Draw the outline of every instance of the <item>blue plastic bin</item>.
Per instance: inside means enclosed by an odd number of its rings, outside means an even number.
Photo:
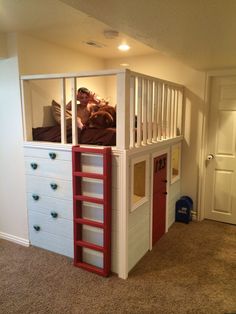
[[[193,202],[191,198],[187,196],[183,196],[176,202],[175,211],[175,221],[181,222],[188,223],[192,220],[192,216]]]

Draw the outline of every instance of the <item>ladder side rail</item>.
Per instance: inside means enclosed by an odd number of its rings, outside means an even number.
[[[103,187],[104,207],[104,225],[103,240],[103,244],[105,248],[103,259],[104,273],[105,276],[108,276],[110,272],[111,268],[111,214],[112,210],[111,205],[111,183],[112,185],[111,176],[111,147],[106,147],[108,148],[104,148],[103,163],[103,172],[105,179],[103,183]]]

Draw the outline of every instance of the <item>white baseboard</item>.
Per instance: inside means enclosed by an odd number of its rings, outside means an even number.
[[[2,239],[10,241],[27,247],[29,246],[29,240],[25,239],[9,234],[2,232],[0,232],[0,239]]]

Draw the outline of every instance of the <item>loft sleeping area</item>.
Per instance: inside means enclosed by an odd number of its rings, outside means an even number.
[[[179,136],[181,132],[183,89],[181,85],[151,77],[128,70],[103,70],[81,73],[27,75],[21,77],[22,87],[25,139],[27,142],[31,141],[70,144],[86,144],[108,146],[117,146],[121,148],[130,148],[155,143],[162,140]],[[85,98],[86,105],[82,104]]]

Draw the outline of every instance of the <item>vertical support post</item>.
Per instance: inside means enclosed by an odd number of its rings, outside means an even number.
[[[158,95],[157,91],[158,86],[156,81],[154,81],[153,84],[154,84],[153,87],[153,141],[155,142],[157,141],[158,121],[158,100],[157,95]]]
[[[158,103],[158,135],[158,140],[160,140],[162,139],[163,131],[163,88],[164,88],[162,83],[159,82],[158,85]]]
[[[116,144],[117,148],[122,149],[128,149],[129,147],[129,142],[130,120],[130,108],[129,104],[130,96],[130,72],[131,71],[127,70],[125,72],[117,74],[117,128],[117,132],[118,136],[116,138]]]
[[[32,141],[32,127],[33,127],[32,123],[33,119],[32,112],[32,106],[30,94],[30,81],[26,80],[21,80],[21,99],[22,115],[23,127],[24,137],[24,141]]]
[[[62,78],[61,81],[61,143],[65,144],[66,142],[67,144],[67,137],[66,120],[65,112],[66,110],[66,93],[65,82],[65,78]]]
[[[143,90],[142,105],[142,109],[143,117],[142,115],[143,121],[142,125],[143,137],[143,145],[146,145],[147,143],[147,80],[145,79],[143,79],[143,83],[142,86]]]
[[[153,81],[149,80],[148,83],[148,95],[147,99],[148,103],[148,143],[152,144],[153,128],[153,118],[152,120],[153,112]]]
[[[119,222],[119,254],[118,258],[119,262],[118,276],[123,279],[126,279],[128,276],[128,214],[129,216],[128,209],[129,208],[128,203],[129,199],[128,198],[129,193],[128,192],[128,184],[129,176],[127,176],[129,169],[129,162],[126,149],[122,154],[120,158],[121,161],[120,166],[120,183],[123,189],[119,189],[119,203],[118,205],[120,209]]]
[[[135,144],[135,110],[136,94],[136,90],[135,77],[133,76],[131,77],[130,78],[130,148],[134,148]]]
[[[142,96],[143,98],[142,79],[140,78],[138,78],[137,99],[137,147],[139,147],[141,146],[142,138]]]
[[[167,121],[167,100],[168,90],[168,86],[164,84],[164,90],[163,88],[164,96],[162,98],[162,138],[165,139],[166,139],[166,135]]]
[[[71,79],[71,86],[72,110],[72,143],[73,145],[77,145],[78,143],[78,138],[77,121],[77,92],[76,81],[76,77],[75,77]]]

